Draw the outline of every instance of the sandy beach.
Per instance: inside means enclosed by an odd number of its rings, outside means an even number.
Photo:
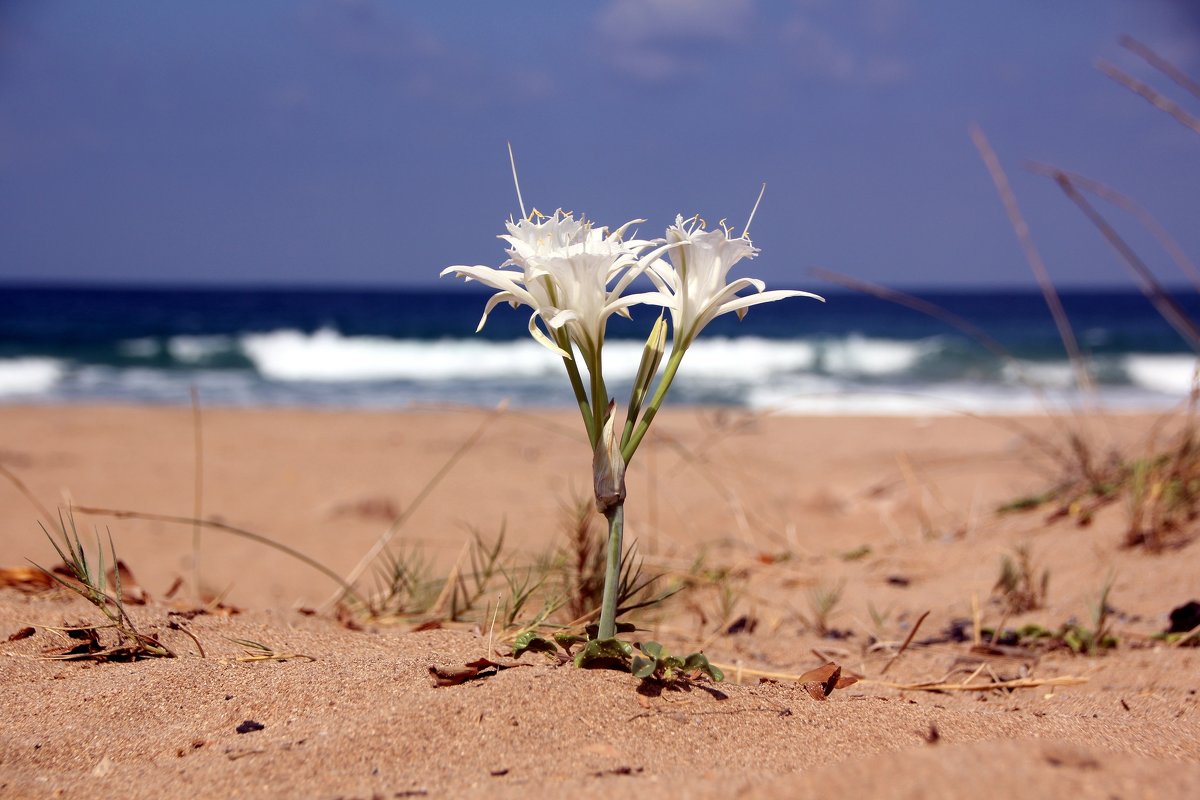
[[[104,619],[71,593],[0,588],[0,643],[31,625],[36,633],[0,644],[0,686],[6,723],[0,735],[0,797],[102,796],[521,797],[563,792],[662,792],[681,797],[842,795],[848,797],[1191,797],[1200,793],[1200,650],[1156,642],[1172,609],[1200,598],[1196,541],[1160,554],[1122,547],[1128,516],[1122,503],[1107,505],[1087,527],[1037,511],[998,515],[997,506],[1049,487],[1056,468],[1030,441],[1056,441],[1066,423],[1041,417],[794,417],[670,407],[628,472],[627,537],[637,541],[648,570],[686,581],[689,588],[639,618],[638,639],[659,639],[675,653],[700,649],[727,670],[725,683],[657,694],[626,673],[577,670],[532,653],[488,678],[435,689],[429,666],[456,667],[488,654],[489,627],[459,623],[423,631],[412,621],[369,621],[351,630],[323,606],[338,586],[295,558],[213,528],[202,532],[199,568],[203,589],[225,607],[186,617],[187,633],[169,625],[194,608],[192,525],[76,513],[81,532],[106,531],[151,601],[129,608],[142,629],[158,634],[178,657],[123,663],[63,662],[42,657],[63,641],[51,628]],[[474,532],[489,540],[504,528],[507,559],[526,565],[564,544],[564,508],[590,493],[590,455],[571,411],[439,409],[398,412],[203,409],[200,515],[286,543],[343,577],[415,500],[392,545],[422,555],[440,575],[455,567]],[[85,506],[189,518],[197,507],[195,428],[191,409],[180,407],[0,407],[0,461],[44,507]],[[974,629],[1086,622],[1111,575],[1108,616],[1119,645],[1099,656],[1013,647],[974,648]],[[0,567],[56,563],[34,505],[8,481],[0,482]],[[1041,608],[1010,614],[994,590],[1002,559],[1022,546],[1050,580]],[[1144,448],[1156,417],[1124,414],[1090,425],[1094,440]],[[819,701],[788,678],[828,661],[864,679]],[[915,684],[1029,680],[1032,688],[922,691]],[[289,659],[246,661],[237,639],[265,643]],[[927,611],[912,642],[894,662],[900,644]],[[491,655],[502,661],[510,646],[500,635]]]

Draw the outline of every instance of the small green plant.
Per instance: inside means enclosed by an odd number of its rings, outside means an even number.
[[[1036,624],[1028,624],[1015,629],[982,628],[983,637],[996,644],[1046,650],[1067,649],[1078,655],[1100,655],[1119,646],[1119,640],[1112,631],[1109,623],[1110,607],[1109,598],[1115,578],[1114,574],[1110,573],[1102,586],[1096,601],[1090,609],[1090,627],[1070,619],[1055,629]]]
[[[696,652],[683,657],[669,655],[660,643],[653,641],[636,644],[640,653],[632,656],[630,671],[636,677],[646,681],[654,681],[670,686],[683,682],[693,681],[702,674],[707,676],[714,682],[721,682],[724,676],[721,670],[711,664],[703,653]]]
[[[832,630],[829,624],[832,616],[841,601],[845,585],[844,580],[831,584],[820,584],[809,591],[808,596],[809,615],[802,616],[807,625],[819,635],[823,637],[829,635]]]
[[[1046,602],[1050,577],[1049,569],[1038,571],[1035,565],[1031,550],[1026,544],[1016,547],[1012,556],[1002,556],[1000,574],[993,589],[1004,606],[1007,614],[1015,615],[1042,608]]]
[[[96,557],[90,559],[79,538],[73,514],[69,510],[65,518],[60,511],[58,535],[53,534],[42,525],[42,530],[62,560],[68,577],[35,564],[38,569],[67,589],[82,597],[102,612],[109,622],[103,625],[89,626],[75,626],[71,629],[88,635],[72,637],[85,639],[85,645],[75,648],[59,658],[90,659],[101,661],[132,660],[154,657],[175,657],[174,653],[154,636],[140,632],[125,608],[122,598],[121,570],[116,568],[118,562],[111,536],[107,537],[113,569],[106,572],[103,546],[97,533]],[[97,632],[108,628],[116,633],[117,642],[110,646],[102,646]],[[110,579],[113,585],[112,593],[107,590]]]

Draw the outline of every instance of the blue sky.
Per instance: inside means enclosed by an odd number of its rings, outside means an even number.
[[[679,212],[742,223],[763,180],[769,184],[752,232],[763,253],[749,271],[777,285],[820,286],[805,271],[817,265],[897,286],[1029,285],[1030,275],[966,128],[975,121],[987,132],[1007,169],[1053,277],[1064,286],[1127,285],[1122,266],[1052,183],[1023,171],[1025,159],[1048,161],[1104,181],[1139,200],[1199,258],[1200,138],[1097,72],[1094,59],[1107,58],[1200,112],[1200,106],[1115,42],[1130,33],[1196,75],[1200,68],[1200,4],[1178,0],[609,0],[592,3],[389,3],[376,0],[211,0],[207,2],[4,0],[0,5],[0,280],[185,283],[431,285],[448,264],[499,264],[501,221],[517,211],[504,144],[513,140],[527,203],[546,211],[563,206],[613,226],[635,216],[650,220],[640,231],[655,235]],[[1121,226],[1168,281],[1177,275],[1136,227]]]

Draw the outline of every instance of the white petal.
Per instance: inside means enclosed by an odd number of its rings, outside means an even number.
[[[530,318],[528,326],[529,331],[533,339],[561,357],[570,359],[571,355],[562,349],[543,333],[537,323],[539,315],[536,311]]]
[[[808,297],[824,302],[824,298],[812,293],[793,290],[773,290],[734,299],[721,305],[717,308],[716,316],[733,311],[739,312],[739,317],[744,316],[745,310],[750,306],[779,300],[791,297]]]
[[[515,308],[519,301],[509,292],[502,291],[491,296],[486,303],[485,308],[476,329],[477,333],[482,330],[490,313],[499,303],[507,301]]]
[[[558,310],[546,321],[548,326],[556,329],[560,328],[570,321],[580,319],[579,314],[572,310],[565,309]],[[553,309],[546,309],[542,311],[544,314]]]

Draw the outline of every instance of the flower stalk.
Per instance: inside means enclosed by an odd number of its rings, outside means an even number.
[[[625,239],[626,230],[643,220],[631,220],[613,231],[559,210],[548,217],[534,209],[527,215],[517,186],[522,219],[507,223],[507,260],[498,268],[479,265],[450,267],[441,272],[489,286],[496,291],[487,301],[477,331],[497,305],[526,306],[532,311],[527,327],[533,339],[562,358],[592,449],[596,508],[608,523],[605,578],[595,651],[598,659],[614,647],[627,651],[630,645],[615,641],[624,532],[625,471],[665,400],[689,347],[707,324],[720,315],[734,311],[741,318],[750,306],[790,297],[822,297],[794,290],[765,291],[764,282],[751,278],[728,279],[729,270],[739,261],[758,255],[745,230],[737,237],[722,223],[722,230],[706,231],[702,219],[678,216],[662,240]],[[604,382],[602,352],[608,320],[614,314],[630,318],[629,308],[640,303],[663,308],[646,341],[619,437],[615,429],[617,410]],[[655,291],[630,294],[625,292],[640,275],[650,280]],[[666,349],[669,316],[672,349],[660,378],[659,371]],[[589,374],[586,382],[580,369],[580,360]]]

